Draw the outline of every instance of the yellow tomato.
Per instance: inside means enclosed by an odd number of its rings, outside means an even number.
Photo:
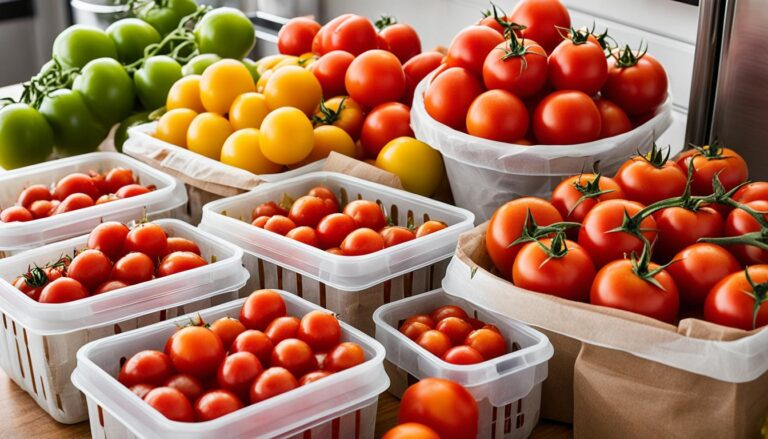
[[[283,107],[294,107],[309,115],[313,114],[322,99],[322,89],[319,82],[312,72],[297,66],[287,66],[274,71],[267,81],[264,92],[270,111]]]
[[[310,51],[299,56],[297,64],[301,67],[307,68],[320,58]]]
[[[213,159],[219,160],[223,144],[233,131],[231,126],[227,119],[218,114],[208,112],[199,114],[191,123],[187,132],[187,148],[192,151]]]
[[[343,129],[354,139],[358,139],[365,119],[364,113],[362,107],[350,97],[342,96],[338,96],[328,100],[319,105],[314,115],[315,117],[316,125],[333,125]]]
[[[169,91],[166,102],[166,109],[169,110],[180,108],[187,108],[199,113],[205,112],[200,95],[200,85],[201,75],[190,75],[181,78],[175,82]]]
[[[267,159],[277,164],[288,165],[300,162],[311,153],[314,141],[314,134],[312,124],[306,115],[296,108],[288,107],[283,107],[268,113],[261,126],[259,140],[261,151]]]
[[[241,62],[231,59],[224,59],[213,64],[204,70],[200,82],[200,92],[202,104],[207,111],[224,115],[230,108],[234,100],[243,93],[256,91],[253,78],[247,68]]]
[[[187,147],[187,132],[190,125],[198,113],[190,109],[184,108],[176,108],[167,112],[159,119],[155,134],[155,137],[163,141],[182,147]]]
[[[280,54],[276,54],[274,55],[269,55],[262,58],[257,62],[257,72],[262,75],[268,70],[272,69],[278,64],[283,61],[287,59],[298,58],[292,55]]]
[[[443,176],[443,161],[440,153],[425,143],[410,137],[399,137],[387,143],[379,153],[376,162],[377,166],[398,176],[406,190],[425,196],[431,196],[439,186]]]
[[[276,173],[282,170],[282,166],[271,162],[262,154],[259,143],[259,130],[252,128],[246,128],[234,132],[226,140],[221,150],[220,162],[246,170],[255,174],[269,174]]]
[[[249,92],[238,96],[233,103],[229,111],[228,117],[233,129],[238,130],[245,128],[260,128],[261,124],[263,120],[269,112],[265,98],[261,93]]]
[[[354,140],[342,129],[331,125],[325,125],[314,128],[314,145],[310,154],[302,162],[302,164],[308,164],[326,158],[333,151],[337,152],[346,156],[355,157],[356,147]]]
[[[274,70],[269,69],[271,70],[267,70],[263,73],[261,75],[259,79],[256,84],[256,91],[259,93],[263,93],[267,83],[269,79],[274,72]]]

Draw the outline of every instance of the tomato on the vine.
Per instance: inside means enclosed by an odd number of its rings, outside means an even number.
[[[671,264],[665,269],[672,277],[677,285],[682,303],[690,307],[699,307],[704,304],[707,295],[714,285],[730,274],[741,270],[741,266],[733,255],[724,248],[715,244],[705,243],[696,243],[685,248],[671,258]]]
[[[91,291],[109,279],[112,268],[112,262],[105,254],[98,250],[88,249],[77,254],[72,260],[67,270],[67,276],[79,282],[86,288]]]
[[[625,198],[625,194],[614,179],[595,174],[583,174],[567,178],[558,184],[551,194],[551,202],[557,209],[566,221],[582,222],[589,211],[598,203],[605,200]]]
[[[484,60],[482,68],[482,77],[486,87],[490,89],[502,89],[508,91],[521,98],[527,98],[535,95],[541,91],[547,82],[547,58],[544,49],[533,40],[520,40],[513,38],[499,44],[492,49]]]
[[[742,329],[748,331],[764,326],[768,324],[768,265],[755,265],[749,267],[745,270],[729,275],[716,284],[709,293],[704,304],[704,316],[706,320],[718,324]]]
[[[548,57],[548,65],[549,79],[556,90],[576,90],[581,91],[591,96],[595,95],[601,88],[606,80],[608,73],[608,65],[602,48],[592,43],[587,39],[587,34],[576,32],[572,37],[561,41]]]
[[[748,174],[747,162],[736,151],[724,147],[717,142],[711,144],[691,149],[681,154],[677,160],[677,163],[683,171],[687,173],[691,165],[694,169],[691,191],[695,195],[708,195],[713,193],[712,182],[715,174],[726,191],[730,190],[747,180]]]
[[[685,189],[687,179],[685,174],[675,162],[671,161],[655,146],[645,156],[634,156],[621,166],[614,177],[615,182],[622,188],[627,199],[647,205],[670,198],[681,196]]]
[[[561,236],[553,239],[546,239],[526,244],[519,252],[514,262],[512,270],[512,279],[514,284],[521,288],[538,292],[550,294],[572,300],[585,301],[589,298],[589,293],[596,271],[590,255],[580,246],[576,243],[565,239]]]
[[[613,53],[608,62],[608,76],[601,90],[603,96],[618,105],[629,115],[635,116],[653,111],[664,102],[667,94],[668,82],[666,72],[660,63],[653,57],[645,52],[635,53],[628,45]]]
[[[743,209],[737,208],[730,212],[725,221],[723,232],[724,237],[738,237],[742,235],[761,231],[762,227],[755,217]],[[745,265],[763,264],[768,263],[768,250],[752,245],[738,244],[728,245],[728,248],[741,263]],[[765,222],[768,221],[768,205],[768,201],[759,200],[745,203],[745,206],[762,215]]]
[[[670,261],[675,254],[685,248],[696,243],[700,238],[709,237],[716,238],[722,235],[724,222],[722,216],[714,209],[710,207],[701,207],[694,209],[676,206],[660,210],[653,215],[656,222],[658,237],[654,254],[655,260],[662,262]]]
[[[421,53],[421,42],[417,33],[413,27],[407,24],[397,22],[395,18],[388,16],[384,16],[374,24],[380,29],[379,36],[383,38],[387,46],[387,50],[391,51],[403,64],[415,56]]]

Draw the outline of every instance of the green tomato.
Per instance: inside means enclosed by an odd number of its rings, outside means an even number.
[[[59,154],[68,156],[90,152],[95,150],[108,134],[109,128],[100,122],[90,111],[81,93],[75,90],[60,89],[51,93],[45,97],[40,107],[40,112],[46,119],[53,129],[55,149]]]
[[[188,61],[186,65],[182,68],[182,72],[184,76],[192,75],[194,74],[201,75],[206,68],[212,64],[216,62],[221,60],[222,58],[215,54],[210,53],[208,54],[201,54],[194,57]]]
[[[143,9],[138,13],[140,18],[154,27],[161,35],[165,35],[177,28],[180,21],[184,17],[193,13],[197,10],[197,3],[193,0],[166,0],[165,6],[161,6],[156,1],[149,9]]]
[[[153,110],[164,106],[170,89],[175,82],[183,76],[179,63],[172,58],[168,56],[161,55],[148,58],[141,69],[134,74],[134,82],[137,94],[144,108],[149,110]]]
[[[6,106],[0,110],[0,166],[5,169],[11,169],[43,162],[53,152],[53,132],[50,126],[42,114],[27,104],[18,103]]]
[[[74,81],[72,89],[81,92],[84,101],[93,114],[107,125],[111,125],[123,119],[129,115],[134,106],[135,98],[133,81],[123,67],[118,61],[108,58],[100,58],[90,62],[82,69],[81,73]]]
[[[241,59],[249,53],[255,44],[255,31],[251,22],[245,14],[239,10],[227,7],[222,7],[206,13],[195,28],[195,35],[200,53],[214,53],[223,58]]]
[[[59,61],[64,67],[74,67],[81,68],[91,60],[104,57],[116,59],[117,55],[115,45],[108,35],[103,31],[95,27],[80,25],[73,25],[66,29],[56,37],[53,46],[53,57]]]
[[[243,58],[241,61],[246,67],[249,71],[252,77],[253,77],[254,83],[258,83],[261,76],[258,71],[258,63],[250,58]]]
[[[146,22],[136,18],[125,18],[112,23],[105,31],[115,44],[118,58],[122,63],[129,64],[143,57],[145,48],[151,44],[160,43],[161,37],[156,29]]]
[[[141,112],[133,114],[122,121],[116,130],[114,136],[114,141],[115,147],[118,152],[122,152],[123,145],[128,138],[128,130],[133,127],[150,122],[149,118],[150,112]]]

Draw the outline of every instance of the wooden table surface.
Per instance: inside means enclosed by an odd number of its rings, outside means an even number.
[[[79,439],[90,438],[89,422],[72,425],[59,424],[46,414],[27,393],[21,389],[0,369],[0,405],[3,409],[4,415],[3,425],[0,429],[0,438],[71,439]],[[376,437],[379,437],[396,423],[396,414],[399,401],[386,391],[380,398],[378,409]],[[560,439],[573,437],[570,428],[566,425],[543,421],[536,428],[531,437],[537,439]]]

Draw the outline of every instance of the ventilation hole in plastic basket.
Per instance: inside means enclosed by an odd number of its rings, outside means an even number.
[[[42,376],[39,377],[40,382],[40,386],[43,396],[43,397],[47,402],[47,395],[46,393],[44,381]]]
[[[303,434],[302,438],[305,439],[311,439],[312,437],[312,435],[311,430],[306,430]]]
[[[276,267],[277,277],[277,289],[283,289],[283,275],[282,277],[283,272],[283,268],[279,266]]]
[[[56,400],[57,408],[61,411],[63,411],[63,404],[61,398],[62,397],[58,394],[56,394]]]
[[[18,335],[17,334],[16,328],[15,321],[12,320],[11,322],[12,324],[12,328],[14,336]]]
[[[414,376],[410,374],[408,374],[407,377],[407,387],[409,387],[415,384],[420,380]]]
[[[524,425],[524,420],[525,416],[524,413],[522,413],[517,417],[516,428],[518,429],[522,428]]]
[[[26,329],[22,327],[22,330],[27,358],[28,366],[29,368],[30,380],[32,384],[33,390],[36,395],[38,394],[37,389],[37,384],[34,378],[35,375],[28,341]]]
[[[339,189],[340,196],[339,200],[340,204],[340,206],[344,206],[348,203],[349,199],[348,193],[345,188],[344,189],[343,187]]]
[[[398,206],[393,204],[390,208],[390,210],[389,215],[391,220],[394,225],[399,225],[399,211]]]
[[[509,404],[505,406],[504,424],[504,433],[507,434],[511,432],[511,404]]]
[[[512,342],[512,352],[513,352],[517,351],[521,349],[521,345],[517,342],[516,341]]]
[[[320,282],[319,285],[319,302],[320,300],[319,306],[325,308],[326,306],[326,287],[324,283]]]
[[[383,303],[385,304],[390,303],[391,299],[391,289],[392,285],[391,280],[388,280],[384,282],[383,289]]]
[[[127,358],[123,356],[119,360],[119,368],[117,369],[122,369],[123,366],[127,360]]]
[[[263,289],[265,288],[264,284],[265,284],[264,278],[265,270],[263,260],[259,259],[257,261],[258,283],[258,287],[259,289]]]
[[[479,319],[477,310],[473,310],[473,318],[475,319]]]
[[[411,297],[413,290],[413,277],[414,272],[407,272],[403,277],[403,297]]]
[[[42,342],[43,340],[44,354],[47,363],[50,363],[50,350],[49,341],[48,337],[43,337]]]
[[[360,439],[361,435],[361,410],[357,410],[355,413],[355,439]]]
[[[303,298],[303,296],[302,275],[295,273],[296,279],[296,293],[299,297]]]
[[[517,402],[517,412],[518,414],[522,413],[522,399],[519,399]]]
[[[430,221],[430,217],[428,213],[424,213],[423,216],[423,222],[425,222]]]
[[[3,312],[2,316],[4,328],[7,330],[7,328],[8,328],[6,315]]]
[[[161,310],[159,314],[159,321],[165,321],[167,318],[167,311],[165,310]]]
[[[180,316],[186,314],[184,306],[183,305],[178,307],[177,316]]]
[[[496,435],[496,429],[498,413],[497,412],[497,407],[493,406],[492,408],[491,429],[491,439],[495,439]]]
[[[114,334],[118,334],[122,333],[122,330],[119,324],[114,324],[113,328],[114,332]]]
[[[96,407],[98,408],[97,409],[99,425],[103,428],[104,426],[104,419],[103,410],[101,406],[100,405]]]
[[[406,224],[415,224],[415,216],[412,210],[408,210],[406,214]]]
[[[22,359],[21,352],[19,345],[18,340],[15,340],[16,349],[17,353],[17,359],[19,367],[20,372],[23,380],[25,377],[24,368],[22,363]]]
[[[331,435],[332,439],[339,439],[340,435],[340,418],[336,418],[332,420],[331,425],[331,431],[332,429]]]

